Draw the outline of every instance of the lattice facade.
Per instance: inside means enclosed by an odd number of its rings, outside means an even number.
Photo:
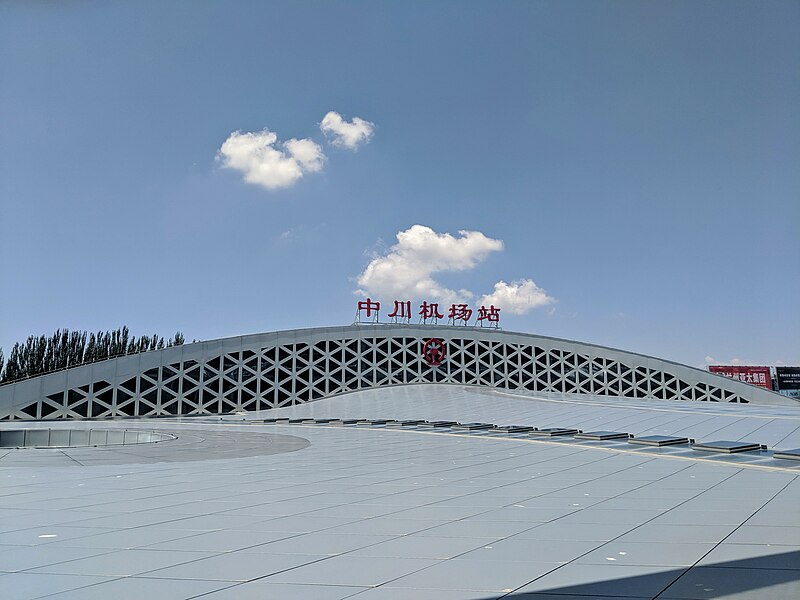
[[[214,343],[198,344],[152,353],[156,358],[144,355],[141,363],[165,361],[126,375],[119,373],[123,368],[105,370],[114,376],[96,377],[103,367],[83,368],[85,383],[69,385],[82,374],[65,378],[65,384],[52,391],[44,381],[40,393],[24,402],[25,389],[16,391],[9,403],[1,394],[18,383],[0,388],[0,419],[29,419],[218,414],[282,407],[367,388],[424,383],[445,383],[537,392],[556,392],[633,398],[746,403],[753,392],[741,384],[694,369],[636,355],[565,341],[560,348],[557,340],[529,336],[499,332],[488,334],[479,330],[413,327],[387,330],[383,336],[381,327],[357,328],[332,329],[340,335],[319,334],[327,330],[309,330],[285,343],[257,343],[259,335],[240,339],[239,349],[214,352]],[[437,367],[428,365],[423,353],[424,342],[434,336],[444,339],[447,358]]]

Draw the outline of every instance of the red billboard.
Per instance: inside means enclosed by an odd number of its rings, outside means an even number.
[[[721,375],[753,385],[767,389],[772,390],[770,374],[770,368],[765,366],[734,366],[715,365],[707,367],[710,372]]]

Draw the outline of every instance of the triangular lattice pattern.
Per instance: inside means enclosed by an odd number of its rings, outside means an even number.
[[[282,407],[367,388],[418,383],[447,383],[539,392],[559,392],[632,398],[747,403],[745,399],[733,392],[704,383],[689,383],[668,372],[560,349],[546,349],[538,346],[489,340],[455,338],[446,341],[446,361],[438,367],[429,366],[424,359],[422,349],[425,337],[395,337],[334,338],[308,343],[300,342],[225,353],[202,361],[187,360],[156,367],[117,382],[97,381],[47,396],[3,418],[33,419],[218,414]]]

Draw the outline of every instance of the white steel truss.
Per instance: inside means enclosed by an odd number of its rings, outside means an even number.
[[[724,384],[721,377],[708,375],[709,382],[689,380],[660,360],[666,367],[658,368],[585,352],[503,339],[503,331],[488,339],[455,330],[445,342],[445,360],[438,367],[427,364],[422,349],[428,337],[410,329],[408,335],[333,336],[255,347],[169,362],[121,377],[91,380],[31,399],[27,404],[14,403],[18,408],[4,410],[0,402],[0,419],[56,419],[134,416],[220,414],[288,406],[366,388],[423,383],[443,383],[540,392],[557,392],[630,398],[745,403],[749,400]]]

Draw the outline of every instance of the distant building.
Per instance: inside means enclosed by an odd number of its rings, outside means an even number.
[[[787,397],[800,398],[800,367],[795,366],[789,367],[750,366],[736,365],[712,365],[707,368],[710,372],[743,382],[752,385],[775,391]]]

